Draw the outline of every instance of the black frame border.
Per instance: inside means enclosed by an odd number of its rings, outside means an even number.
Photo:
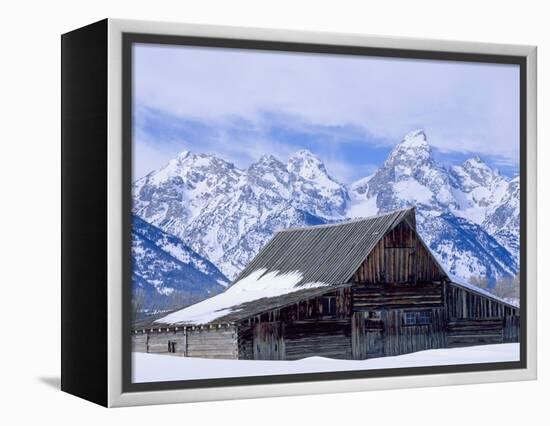
[[[135,33],[122,33],[122,151],[123,155],[122,174],[122,210],[123,214],[122,225],[123,238],[122,259],[123,284],[122,289],[122,392],[135,392],[192,389],[221,387],[242,386],[372,378],[510,370],[527,368],[527,281],[526,261],[527,257],[526,232],[527,218],[526,180],[527,158],[527,58],[523,56],[468,53],[459,52],[356,46],[258,40]],[[520,69],[520,254],[520,360],[511,362],[484,363],[349,371],[287,374],[228,378],[202,379],[139,383],[132,383],[131,326],[131,207],[133,127],[133,109],[132,48],[134,44],[150,44],[290,52],[309,54],[323,54],[388,58],[467,62],[518,65]]]

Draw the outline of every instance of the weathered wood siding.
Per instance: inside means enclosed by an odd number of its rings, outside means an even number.
[[[446,304],[449,318],[465,319],[484,318],[489,318],[509,316],[519,316],[519,309],[508,306],[495,300],[459,286],[451,284],[446,284]]]
[[[475,319],[461,319],[450,321],[447,327],[447,336],[448,348],[461,347],[478,345],[495,344],[503,343],[504,340],[503,329],[504,318],[477,318]]]
[[[291,359],[299,359],[311,356],[322,356],[345,359],[351,357],[351,324],[349,320],[351,311],[351,288],[345,288],[326,293],[322,296],[306,300],[250,318],[239,325],[237,334],[239,359],[269,359],[274,360]],[[323,310],[323,301],[325,297],[333,298],[334,312],[327,312]]]
[[[253,357],[257,360],[280,360],[285,359],[285,342],[283,334],[284,332],[284,324],[280,322],[271,322],[269,323],[259,323],[254,325],[253,330]]]
[[[242,325],[238,327],[237,335],[238,337],[238,359],[252,360],[254,359],[253,336],[254,325]]]
[[[509,342],[519,342],[520,326],[519,309],[505,304],[491,298],[451,283],[445,284],[446,306],[448,319],[448,339],[450,347]]]
[[[349,320],[335,320],[303,321],[299,321],[282,325],[283,329],[285,352],[284,360],[295,360],[313,356],[318,356],[339,359],[351,359],[351,324]]]
[[[513,316],[507,315],[504,319],[503,342],[505,343],[520,342],[520,316]]]
[[[356,272],[352,281],[358,283],[378,284],[393,283],[411,283],[437,281],[443,279],[444,275],[427,250],[418,238],[413,230],[406,222],[403,222],[386,234],[374,248]]]
[[[410,226],[405,221],[384,236],[355,273],[352,282],[352,355],[355,360],[381,356],[392,356],[421,350],[477,344],[519,341],[519,310],[490,298],[448,283],[446,277]],[[431,324],[405,324],[404,317],[407,312],[422,312],[430,311]],[[376,313],[372,320],[371,313]]]
[[[354,312],[352,319],[352,354],[354,359],[362,359],[386,356],[393,356],[422,350],[442,348],[446,346],[446,331],[445,312],[443,307],[419,310],[409,309],[386,309],[379,311],[379,319],[369,319],[369,312]],[[417,315],[421,312],[430,312],[430,324],[405,325],[404,317],[407,312]]]
[[[185,356],[185,347],[186,335],[184,330],[181,328],[177,330],[173,329],[158,329],[148,330],[145,332],[137,332],[133,334],[133,349],[137,352],[160,353],[170,353],[172,355],[176,355]],[[174,353],[169,352],[169,342],[173,342]]]
[[[133,332],[132,335],[132,352],[147,352],[148,336],[148,334],[139,330],[141,331]]]
[[[349,319],[338,319],[303,320],[288,322],[257,323],[251,326],[239,326],[239,359],[276,360],[295,360],[313,356],[320,356],[339,359],[351,359],[351,324]]]
[[[382,319],[384,323],[384,356],[390,356],[399,355],[422,350],[442,348],[446,347],[446,335],[445,330],[446,326],[445,315],[445,309],[443,307],[430,309],[431,315],[431,324],[406,325],[404,322],[404,317],[407,312],[412,312],[419,313],[419,311],[404,309],[389,310],[382,313]]]
[[[416,308],[426,308],[443,306],[444,301],[442,283],[430,283],[411,285],[401,285],[391,284],[379,285],[363,285],[359,284],[352,287],[352,296],[353,304],[352,308],[353,312],[381,309]]]
[[[218,328],[198,328],[188,331],[187,336],[187,356],[192,357],[226,359],[238,359],[238,342],[237,329],[233,326]]]
[[[183,356],[209,358],[234,359],[238,357],[237,340],[236,328],[232,326],[219,327],[196,327],[142,330],[134,331],[132,335],[132,350],[136,352],[159,353],[177,356]]]
[[[446,312],[444,306],[445,298],[443,282],[446,277],[408,223],[403,222],[383,237],[354,275],[352,290],[352,355],[354,359],[362,359],[385,356],[391,356],[423,350],[446,347]],[[428,324],[406,324],[404,318],[407,313],[412,313],[416,316],[421,312],[431,317]]]

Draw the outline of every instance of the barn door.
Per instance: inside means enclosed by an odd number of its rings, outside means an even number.
[[[382,321],[380,311],[363,311],[361,312],[354,312],[352,316],[352,359],[359,360],[384,356],[384,322]]]
[[[381,311],[368,311],[365,324],[366,346],[367,358],[372,358],[385,356],[384,343],[384,323],[381,317]]]
[[[279,360],[284,359],[284,352],[282,335],[280,323],[261,323],[255,325],[253,338],[254,358],[256,360]]]
[[[372,330],[367,329],[366,334],[367,354],[367,358],[371,358],[382,357],[384,356],[384,331],[376,329]]]

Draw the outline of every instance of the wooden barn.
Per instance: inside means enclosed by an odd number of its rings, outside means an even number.
[[[519,341],[519,308],[472,286],[454,282],[438,263],[416,231],[415,209],[411,208],[364,219],[337,224],[280,231],[273,237],[225,292],[206,300],[135,327],[132,333],[133,351],[163,353],[192,357],[268,360],[293,360],[313,356],[347,359],[362,359],[403,354],[422,350]]]

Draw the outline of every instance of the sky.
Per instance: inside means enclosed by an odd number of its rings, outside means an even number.
[[[519,67],[514,65],[464,63],[460,62],[281,52],[250,50],[138,44],[133,46],[134,158],[134,178],[138,178],[161,166],[184,150],[215,154],[244,169],[265,154],[271,154],[283,161],[299,149],[307,148],[322,159],[331,175],[343,183],[349,183],[373,173],[383,162],[393,147],[411,130],[424,129],[437,159],[447,165],[456,164],[476,154],[491,166],[510,176],[519,171]]]

